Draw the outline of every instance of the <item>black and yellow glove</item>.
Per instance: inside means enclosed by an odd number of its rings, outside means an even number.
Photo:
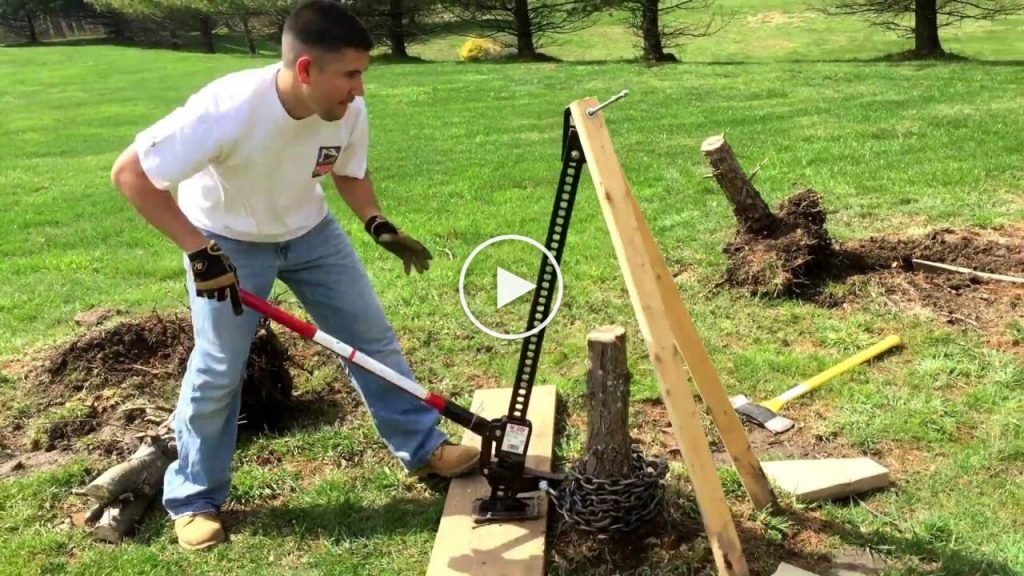
[[[419,273],[423,273],[429,269],[430,261],[433,257],[429,250],[416,240],[404,232],[400,230],[385,217],[381,215],[373,215],[364,224],[365,231],[372,236],[377,243],[403,260],[404,270],[407,275],[411,273],[411,269],[415,268]]]
[[[215,300],[222,302],[230,297],[233,310],[235,315],[242,315],[244,311],[239,292],[239,284],[236,269],[222,249],[216,242],[210,241],[207,245],[198,250],[188,253],[197,296]]]

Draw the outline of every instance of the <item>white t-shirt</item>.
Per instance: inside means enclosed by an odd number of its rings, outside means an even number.
[[[368,119],[364,99],[357,97],[341,120],[329,123],[314,115],[298,121],[285,111],[276,90],[276,75],[280,62],[263,67],[230,73],[205,85],[182,105],[137,135],[134,144],[144,171],[157,188],[169,190],[177,187],[177,204],[194,225],[239,240],[272,242],[291,239],[309,230],[325,217],[328,210],[320,180],[331,171],[339,175],[362,178],[367,167]]]

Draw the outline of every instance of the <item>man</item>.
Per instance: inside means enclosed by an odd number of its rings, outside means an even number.
[[[244,367],[260,316],[240,304],[238,286],[266,298],[276,278],[287,284],[320,328],[411,378],[411,373],[367,276],[346,235],[328,211],[320,181],[329,174],[341,196],[377,243],[403,260],[404,273],[427,271],[432,256],[425,247],[389,222],[379,209],[367,165],[368,125],[362,79],[373,43],[365,27],[336,1],[314,0],[298,5],[284,25],[281,61],[269,66],[235,72],[210,82],[175,110],[139,134],[113,165],[112,182],[142,216],[183,251],[195,342],[183,380],[174,423],[179,457],[166,471],[163,500],[182,548],[200,549],[226,540],[218,515],[229,491]],[[433,409],[357,365],[346,365],[386,445],[410,473],[455,476],[469,472],[479,457],[478,449],[452,444],[437,427],[439,416]]]

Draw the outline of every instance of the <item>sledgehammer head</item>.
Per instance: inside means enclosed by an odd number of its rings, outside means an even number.
[[[760,404],[753,403],[744,395],[738,395],[729,399],[735,410],[745,419],[774,433],[779,434],[789,430],[794,426],[794,422],[784,416],[780,416],[770,409]]]

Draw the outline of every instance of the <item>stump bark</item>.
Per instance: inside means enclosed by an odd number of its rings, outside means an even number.
[[[593,330],[588,336],[588,358],[589,366],[587,382],[588,421],[582,473],[604,479],[629,477],[631,473],[631,443],[629,431],[629,393],[631,376],[628,369],[625,330],[622,326],[605,326]]]
[[[743,170],[723,135],[715,135],[704,140],[700,149],[713,170],[712,175],[733,207],[733,212],[741,230],[759,236],[765,235],[777,226],[777,219]]]

